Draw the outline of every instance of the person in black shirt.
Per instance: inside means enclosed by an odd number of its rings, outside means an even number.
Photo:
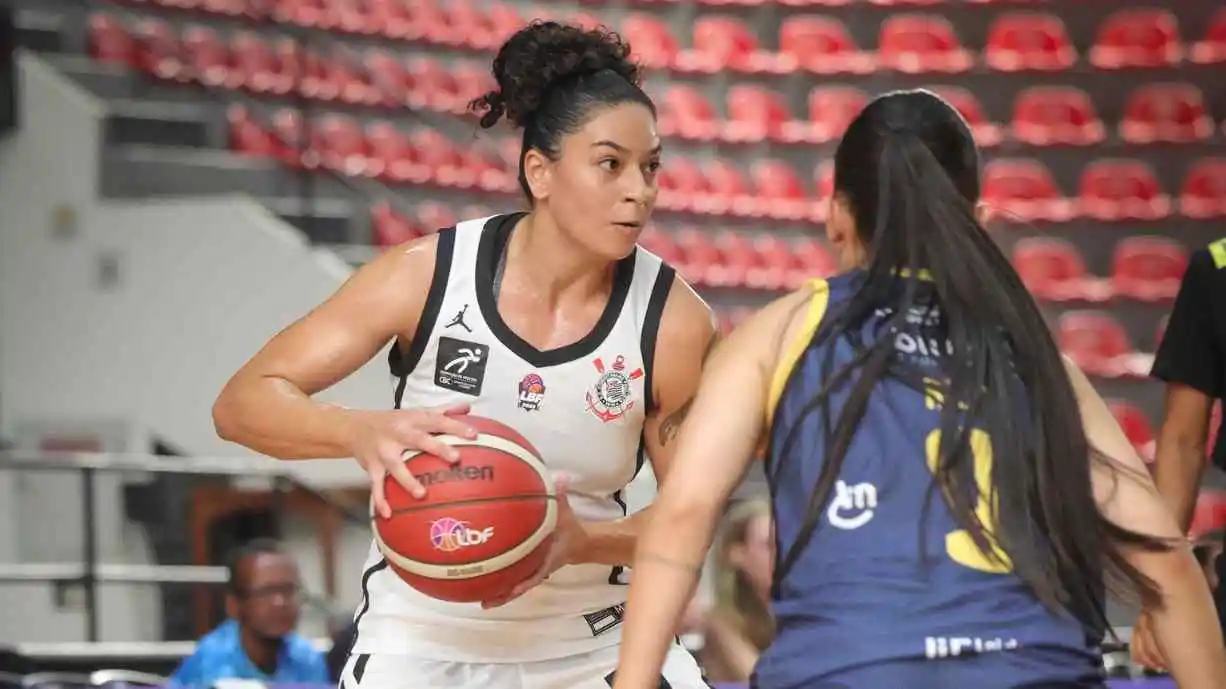
[[[1213,404],[1226,396],[1226,237],[1194,253],[1182,283],[1162,341],[1157,352],[1151,375],[1167,384],[1164,417],[1158,436],[1155,463],[1155,484],[1172,508],[1185,533],[1190,528],[1200,481],[1209,456],[1218,467],[1226,468],[1226,433],[1219,432],[1215,449],[1206,447]],[[1143,612],[1134,627],[1131,647],[1134,661],[1146,667],[1164,670],[1165,660],[1153,637],[1148,614]],[[1226,632],[1226,586],[1218,586],[1214,596]],[[1226,560],[1217,559],[1218,581],[1226,580]]]

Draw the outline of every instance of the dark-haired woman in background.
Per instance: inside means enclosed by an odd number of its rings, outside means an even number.
[[[398,556],[373,545],[364,573],[352,652],[341,679],[346,689],[608,689],[616,664],[626,590],[624,577],[644,515],[627,516],[624,490],[648,456],[658,477],[667,476],[676,431],[692,400],[703,359],[715,333],[711,311],[667,265],[635,245],[655,205],[660,149],[653,103],[639,86],[639,69],[629,60],[629,46],[612,33],[538,22],[513,35],[492,63],[498,89],[474,103],[488,129],[504,116],[523,131],[519,178],[531,210],[469,221],[390,251],[363,267],[331,299],[275,338],[233,378],[216,403],[214,418],[223,437],[284,459],[354,456],[369,473],[377,513],[389,515],[382,482],[389,474],[418,496],[425,492],[400,459],[404,450],[419,449],[455,460],[456,451],[431,434],[470,435],[462,415],[468,411],[509,424],[535,445],[551,469],[569,477],[559,488],[557,528],[545,567],[483,605],[443,603],[412,590],[394,572]],[[395,411],[356,411],[327,406],[310,398],[358,369],[393,340],[390,363],[396,382]],[[695,660],[675,643],[661,672],[673,689],[705,687]]]
[[[1063,361],[1033,300],[976,217],[980,161],[970,131],[950,105],[928,91],[902,91],[876,98],[852,121],[835,154],[835,194],[826,231],[845,271],[770,304],[719,346],[708,365],[691,415],[681,432],[675,465],[654,506],[652,524],[639,539],[616,689],[653,689],[669,634],[692,590],[719,511],[765,433],[779,556],[772,595],[778,635],[755,668],[754,686],[763,689],[972,689],[1102,687],[1099,643],[1105,631],[1104,583],[1135,594],[1158,609],[1153,622],[1181,689],[1226,688],[1226,658],[1203,575],[1142,465],[1106,407],[1079,370]]]

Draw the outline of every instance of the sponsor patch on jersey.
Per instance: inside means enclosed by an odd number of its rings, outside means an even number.
[[[606,369],[603,360],[599,357],[592,360],[599,376],[593,388],[586,393],[588,410],[603,422],[608,423],[621,417],[634,406],[632,381],[643,376],[643,369],[636,369],[630,372],[626,372],[625,356],[618,355],[610,368]]]
[[[528,411],[536,411],[540,409],[546,389],[542,377],[536,373],[529,373],[518,383],[518,408]]]
[[[439,338],[434,379],[435,386],[472,396],[480,396],[489,353],[489,346],[444,336]]]

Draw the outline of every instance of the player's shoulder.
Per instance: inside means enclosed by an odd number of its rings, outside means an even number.
[[[665,342],[670,350],[677,350],[677,356],[692,356],[694,351],[701,352],[708,346],[717,329],[715,315],[712,308],[680,274],[674,272],[672,276],[668,296],[662,312],[658,337],[658,341]]]
[[[840,278],[814,278],[791,292],[775,299],[754,313],[735,329],[728,339],[728,348],[737,352],[738,356],[750,357],[758,361],[767,370],[774,370],[781,355],[791,343],[801,338],[812,335],[825,313],[832,295],[837,296],[841,286]]]

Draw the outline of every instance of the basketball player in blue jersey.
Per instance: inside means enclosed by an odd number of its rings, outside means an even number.
[[[845,271],[768,305],[718,347],[706,369],[695,405],[679,436],[680,448],[638,545],[616,689],[656,689],[661,658],[693,589],[720,510],[761,439],[767,441],[765,467],[773,498],[778,555],[772,599],[778,636],[759,660],[752,681],[756,689],[974,689],[1102,687],[1099,643],[1105,631],[1104,590],[1132,593],[1155,608],[1154,626],[1180,689],[1226,688],[1226,656],[1203,575],[1139,459],[1084,375],[1062,359],[1032,298],[976,216],[980,160],[967,125],[947,102],[923,90],[888,93],[870,103],[848,128],[836,152],[834,198],[826,231]]]
[[[492,64],[498,88],[478,101],[482,127],[495,127],[504,116],[523,131],[519,179],[531,210],[470,220],[390,251],[364,266],[328,301],[275,337],[230,381],[214,407],[215,422],[222,437],[282,459],[355,457],[370,475],[376,512],[388,515],[383,479],[389,474],[417,496],[427,491],[405,468],[401,453],[418,449],[455,460],[455,450],[434,435],[470,436],[463,413],[493,418],[516,429],[538,449],[549,469],[569,477],[559,496],[559,521],[545,568],[482,605],[436,601],[410,588],[390,569],[380,548],[372,547],[366,564],[351,656],[341,676],[345,689],[608,689],[617,660],[629,560],[646,512],[627,517],[624,489],[647,458],[660,479],[668,475],[675,435],[696,391],[700,368],[715,334],[710,310],[667,264],[635,245],[655,204],[661,149],[653,103],[639,86],[640,72],[617,35],[548,22],[529,25],[507,40]],[[343,410],[311,398],[363,366],[390,342],[396,411]],[[692,689],[706,687],[694,658],[674,643],[655,685]]]

